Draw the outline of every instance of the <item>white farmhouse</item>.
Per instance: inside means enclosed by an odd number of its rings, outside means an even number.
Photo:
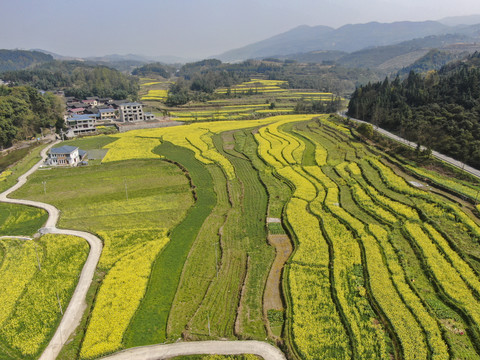
[[[85,160],[87,154],[86,151],[81,150],[77,147],[65,145],[57,148],[51,148],[48,154],[48,157],[46,163],[47,165],[58,166],[76,166]]]

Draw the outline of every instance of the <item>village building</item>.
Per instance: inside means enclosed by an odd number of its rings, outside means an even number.
[[[98,103],[96,99],[88,98],[86,100],[82,100],[82,103],[88,105],[86,106],[94,107],[98,105]]]
[[[90,134],[95,132],[96,130],[95,124],[96,120],[96,115],[74,115],[67,118],[66,121],[68,129],[67,134],[66,132],[67,137],[72,137],[80,135]]]
[[[133,103],[125,103],[119,104],[120,118],[120,122],[134,122],[150,120],[155,120],[155,115],[151,113],[144,113],[143,108],[143,104],[135,102]]]
[[[49,150],[48,157],[46,161],[46,165],[57,166],[77,166],[86,161],[87,157],[87,152],[76,147],[72,146],[65,145],[57,148],[52,148]]]
[[[145,112],[144,115],[144,120],[146,121],[155,120],[155,116],[154,114],[149,112]]]
[[[99,109],[98,112],[98,117],[100,121],[111,120],[116,120],[117,118],[116,112],[115,109],[111,108],[105,108],[103,109]]]
[[[120,121],[125,122],[131,122],[142,121],[144,120],[143,105],[139,103],[133,102],[135,103],[124,103],[119,105],[120,115]]]
[[[71,115],[80,115],[84,114],[85,110],[85,108],[71,108],[73,109],[69,109],[68,112]]]

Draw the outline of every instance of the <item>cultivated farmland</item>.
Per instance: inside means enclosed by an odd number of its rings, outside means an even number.
[[[142,130],[78,141],[84,145],[109,150],[102,162],[88,167],[37,172],[14,196],[55,204],[62,212],[60,226],[95,232],[104,242],[104,250],[97,270],[97,281],[82,328],[60,358],[94,359],[124,348],[167,342],[221,339],[266,339],[278,345],[292,359],[464,359],[480,357],[480,228],[475,208],[455,196],[455,192],[473,198],[476,187],[468,183],[454,181],[391,158],[364,142],[356,132],[331,115],[281,115],[256,120],[199,122],[179,127]],[[42,212],[25,211],[25,222],[5,221],[5,232],[24,231],[27,236],[42,222]],[[2,246],[2,270],[9,261],[13,248],[30,262],[19,280],[27,284],[35,271],[33,250]],[[452,191],[449,197],[438,195],[418,179],[412,186],[402,168],[421,177],[429,177]],[[241,85],[250,92],[255,86],[282,93],[282,83],[257,82]],[[13,338],[2,334],[16,328],[9,326],[0,335],[9,349],[23,349]],[[12,207],[0,212],[3,219],[17,210]],[[23,302],[11,299],[11,308]],[[291,242],[292,246],[282,246],[281,239]]]

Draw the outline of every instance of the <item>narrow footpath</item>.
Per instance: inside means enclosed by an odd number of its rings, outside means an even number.
[[[56,228],[60,213],[58,209],[52,205],[34,201],[8,198],[7,196],[25,184],[28,177],[40,167],[46,159],[48,150],[60,141],[56,141],[42,150],[41,155],[42,159],[23,175],[18,178],[18,182],[9,189],[0,194],[0,202],[10,203],[31,206],[46,210],[49,216],[45,226],[38,231],[42,234],[56,234],[71,235],[83,238],[90,244],[90,252],[80,275],[78,283],[62,319],[53,337],[41,356],[40,360],[55,360],[62,348],[79,325],[86,307],[86,295],[92,281],[103,248],[102,241],[92,234],[80,231]],[[176,356],[203,354],[235,355],[244,354],[255,354],[267,360],[286,360],[284,354],[278,349],[268,343],[259,341],[201,341],[199,342],[180,342],[173,344],[146,346],[124,350],[104,358],[110,360],[135,359],[133,360],[164,359]]]

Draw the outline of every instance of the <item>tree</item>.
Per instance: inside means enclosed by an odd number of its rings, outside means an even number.
[[[358,132],[367,138],[371,139],[373,137],[374,129],[373,131],[373,126],[370,124],[365,123],[361,123],[358,127],[357,130]]]

